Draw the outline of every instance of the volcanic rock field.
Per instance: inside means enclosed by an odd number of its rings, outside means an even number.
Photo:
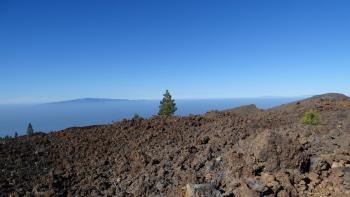
[[[222,111],[212,111],[205,114],[182,117],[162,117],[158,116],[148,119],[137,118],[104,125],[71,128],[48,134],[39,133],[32,136],[24,136],[7,140],[0,140],[0,196],[114,196],[127,197],[131,196],[172,197],[251,197],[260,196],[295,197],[350,196],[350,99],[344,95],[338,94],[326,94],[265,110],[258,109],[253,105]],[[301,116],[310,109],[320,114],[320,123],[316,125],[305,125],[300,122]]]

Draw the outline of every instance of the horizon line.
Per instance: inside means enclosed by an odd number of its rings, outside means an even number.
[[[53,100],[47,99],[36,99],[39,101],[25,101],[21,100],[15,101],[6,100],[0,101],[0,105],[32,105],[49,104],[60,103],[73,101],[86,100],[88,99],[113,100],[138,101],[159,101],[163,98],[137,98],[139,99],[131,98],[119,98],[97,97],[79,97],[81,98],[63,99],[59,100],[51,99]],[[293,98],[298,99],[307,98],[319,95],[336,93],[334,94],[342,94],[346,96],[348,96],[347,94],[341,93],[332,92],[328,92],[326,93],[322,93],[305,95],[291,96],[261,96],[231,97],[225,97],[193,98],[183,98],[185,97],[179,98],[173,98],[176,100],[208,100],[227,99],[291,99]]]
[[[104,100],[114,100],[135,101],[154,101],[161,100],[161,98],[141,98],[137,99],[131,98],[118,98],[98,97],[83,97],[79,98],[67,99],[57,100],[27,101],[1,102],[1,99],[0,101],[0,105],[31,105],[48,104],[52,104],[68,102],[72,102],[82,100],[94,99],[99,100],[97,99]],[[279,99],[300,98],[304,98],[311,97],[317,95],[317,94],[313,95],[309,95],[289,96],[264,96],[248,97],[250,96],[244,97],[219,97],[199,98],[184,98],[186,97],[180,98],[174,98],[176,102],[176,100],[207,100],[228,99]]]

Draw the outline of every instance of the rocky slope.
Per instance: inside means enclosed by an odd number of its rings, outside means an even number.
[[[327,94],[266,110],[260,110],[252,105],[230,110],[209,112],[200,116],[178,117],[155,117],[147,120],[139,119],[122,121],[108,125],[73,128],[50,134],[39,134],[32,136],[0,141],[0,195],[5,196],[173,196],[225,196],[229,197],[272,196],[284,197],[293,196],[350,196],[350,101],[348,97],[338,94]],[[321,117],[321,124],[313,126],[300,124],[300,116],[310,109],[317,110]]]

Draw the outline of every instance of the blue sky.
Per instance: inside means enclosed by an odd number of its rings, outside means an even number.
[[[341,92],[349,95],[350,73],[350,1],[300,0],[265,0],[237,0],[205,1],[179,0],[175,1],[159,0],[74,1],[0,0],[0,103],[38,102],[86,97],[93,97],[159,99],[165,89],[170,89],[175,98],[216,98],[313,95],[328,92]]]

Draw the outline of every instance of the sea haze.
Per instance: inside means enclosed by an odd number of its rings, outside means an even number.
[[[44,104],[30,105],[0,105],[0,136],[12,135],[16,132],[21,135],[25,133],[27,124],[31,122],[36,131],[47,132],[61,130],[68,127],[93,125],[98,124],[105,124],[121,120],[124,118],[130,118],[136,113],[143,117],[147,118],[157,114],[159,104],[159,100],[136,100],[114,99],[99,99],[89,98],[87,99],[81,99]],[[300,98],[261,98],[239,99],[202,99],[180,100],[176,100],[178,110],[175,115],[201,114],[211,110],[220,110],[233,108],[244,105],[252,104],[256,104],[258,108],[264,109],[284,104],[300,99]]]

